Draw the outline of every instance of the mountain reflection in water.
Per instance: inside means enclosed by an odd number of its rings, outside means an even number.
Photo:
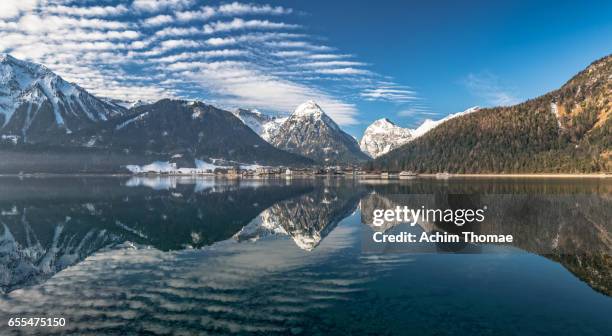
[[[472,302],[450,288],[472,291],[477,296],[490,287],[498,301],[537,291],[560,297],[533,302],[533,309],[548,306],[553,300],[575,302],[565,310],[557,306],[530,323],[544,324],[570,312],[576,317],[554,325],[561,333],[588,327],[594,335],[612,331],[603,317],[612,310],[612,299],[601,294],[612,295],[612,187],[608,181],[571,182],[504,180],[480,181],[450,181],[420,180],[370,183],[343,179],[289,180],[223,180],[173,177],[99,178],[0,178],[0,291],[0,317],[58,314],[70,321],[65,329],[45,332],[91,333],[278,334],[333,334],[341,324],[344,332],[360,332],[401,334],[410,321],[405,312],[419,306],[428,307],[412,314],[423,322],[416,334],[439,333],[444,324],[428,330],[426,326],[453,306]],[[461,228],[486,234],[513,234],[513,245],[455,246],[436,245],[433,251],[480,253],[469,255],[409,254],[385,245],[380,251],[367,248],[372,231],[410,230],[452,232],[458,228],[444,223],[420,223],[412,229],[401,223],[388,223],[383,228],[372,227],[372,209],[386,209],[401,205],[431,208],[458,206],[488,207],[487,220],[477,226]],[[483,322],[482,330],[496,330],[513,318],[496,316],[495,321]],[[463,310],[445,322],[475,319],[475,315]],[[508,302],[504,309],[514,315],[523,302]],[[487,306],[492,298],[481,297],[476,303]],[[468,279],[480,286],[478,290],[465,283]],[[552,284],[541,283],[539,279],[555,280]],[[567,271],[554,267],[561,264]]]

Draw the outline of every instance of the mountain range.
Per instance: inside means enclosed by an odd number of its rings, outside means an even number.
[[[181,158],[181,166],[193,165],[196,160],[272,165],[303,166],[360,165],[370,170],[470,173],[487,172],[586,172],[609,171],[612,145],[610,125],[612,106],[610,101],[612,69],[610,56],[595,62],[559,89],[540,97],[509,107],[483,108],[476,107],[436,120],[426,120],[419,128],[411,129],[398,126],[386,118],[377,120],[368,127],[360,141],[343,131],[315,101],[309,101],[300,105],[290,114],[283,116],[271,116],[256,110],[238,109],[231,112],[202,102],[166,99],[154,103],[132,102],[96,97],[77,85],[66,81],[43,65],[20,60],[6,54],[0,54],[0,153],[11,161],[24,160],[33,165],[33,155],[23,157],[22,153],[46,153],[45,162],[54,161],[61,167],[62,155],[78,152],[84,158],[75,161],[96,161],[75,170],[85,173],[110,156],[121,158],[111,164],[118,167],[132,161],[139,164],[156,160],[169,161],[173,158]],[[11,171],[20,168],[15,162]]]
[[[361,151],[357,142],[354,138],[346,133],[313,101],[309,101],[298,106],[288,119],[282,123],[271,139],[271,143],[275,146],[293,153],[298,153],[327,165],[334,164],[357,164],[365,161],[369,158]]]
[[[308,101],[298,106],[289,117],[274,117],[268,116],[258,111],[240,109],[234,112],[242,121],[267,141],[276,147],[293,153],[305,156],[325,165],[350,164],[357,164],[362,163],[369,159],[360,149],[356,139],[344,132],[323,110],[315,101]]]
[[[112,104],[97,98],[78,85],[67,82],[44,66],[19,60],[7,54],[0,54],[0,134],[10,134],[23,139],[23,141],[44,141],[56,136],[72,132],[112,118],[125,113],[126,109],[120,105]]]
[[[315,162],[302,156],[279,150],[261,138],[231,113],[203,103],[180,100],[163,99],[155,103],[136,107],[118,117],[99,125],[76,132],[67,137],[62,145],[103,149],[115,152],[134,152],[160,156],[185,158],[181,165],[194,164],[195,159],[221,159],[228,161],[278,165],[311,165]]]

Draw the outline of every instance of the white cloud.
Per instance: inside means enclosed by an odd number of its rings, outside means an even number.
[[[299,34],[281,33],[253,33],[247,34],[233,36],[221,37],[216,37],[205,40],[205,43],[211,46],[222,46],[233,45],[241,43],[246,43],[263,42],[271,40],[287,39],[299,37],[303,36]],[[289,40],[284,42],[290,42]]]
[[[22,30],[29,32],[36,33],[48,32],[53,33],[53,31],[64,30],[72,28],[106,29],[116,30],[129,28],[129,24],[123,22],[110,20],[83,18],[75,18],[63,16],[49,15],[42,16],[35,14],[28,14],[21,17],[18,22],[18,27]]]
[[[0,3],[0,19],[9,19],[13,18],[17,16],[21,13],[26,11],[30,11],[36,8],[39,2],[40,1],[34,0],[2,0]]]
[[[173,22],[173,17],[169,15],[156,15],[158,16],[151,17],[144,20],[143,23],[146,26],[153,27],[162,25]]]
[[[489,104],[497,106],[507,106],[516,104],[521,101],[507,88],[502,87],[498,77],[489,72],[485,71],[478,74],[469,73],[464,82],[464,83],[467,88],[472,94],[485,100]]]
[[[310,50],[314,50],[325,51],[332,50],[332,48],[328,46],[320,45],[316,45],[309,42],[303,41],[272,41],[265,44],[270,47],[281,48],[298,48]]]
[[[229,37],[221,38],[218,37],[214,38],[210,38],[205,41],[206,44],[213,46],[221,46],[230,45],[238,43],[237,39],[233,37]]]
[[[231,21],[218,21],[210,24],[206,24],[203,28],[205,34],[212,34],[222,32],[226,32],[235,30],[254,29],[290,29],[299,27],[298,25],[279,22],[273,22],[266,20],[250,20],[246,21],[239,18],[235,18]]]
[[[205,6],[198,10],[176,12],[175,15],[177,19],[184,22],[197,20],[202,21],[208,20],[217,14],[216,10],[213,7]]]
[[[155,32],[155,36],[159,37],[176,36],[181,36],[192,35],[196,34],[200,32],[200,30],[194,27],[167,27]]]
[[[132,30],[118,31],[111,30],[107,31],[88,31],[80,29],[78,30],[65,30],[65,35],[58,35],[54,34],[49,36],[49,40],[64,41],[94,41],[123,40],[131,40],[136,39],[140,37],[140,33],[136,31]]]
[[[289,58],[304,57],[308,55],[308,52],[300,50],[292,50],[290,51],[281,51],[273,52],[272,55],[278,57],[285,58]]]
[[[391,85],[387,83],[383,83],[377,87],[364,89],[360,94],[364,99],[374,101],[389,101],[398,103],[402,103],[412,101],[417,99],[416,92],[406,87]]]
[[[181,48],[196,48],[201,46],[202,44],[200,42],[192,40],[182,39],[175,39],[173,40],[166,40],[161,42],[159,47],[156,49],[160,52],[164,52],[169,50]]]
[[[269,5],[262,5],[246,4],[237,2],[233,2],[233,3],[221,5],[218,9],[218,12],[225,15],[229,15],[262,14],[271,14],[273,15],[288,14],[292,13],[292,9],[290,9],[279,6],[274,7]]]
[[[337,75],[368,75],[372,73],[368,70],[349,67],[345,68],[320,69],[319,69],[315,71],[322,74]]]
[[[134,0],[132,7],[138,11],[149,12],[157,12],[168,9],[182,9],[187,7],[193,4],[194,0]]]
[[[248,4],[233,2],[234,3],[224,4],[218,7],[204,6],[196,10],[180,11],[175,13],[176,18],[181,21],[204,21],[219,16],[234,16],[257,15],[275,15],[288,14],[292,13],[292,9],[279,6]]]
[[[304,67],[317,68],[339,67],[365,66],[366,64],[362,62],[352,61],[321,61],[317,62],[312,62],[303,64]]]
[[[129,45],[129,49],[139,50],[148,47],[150,43],[149,43],[146,41],[134,41]]]
[[[306,57],[315,60],[323,60],[340,59],[353,57],[352,55],[344,54],[311,54]]]
[[[357,113],[355,106],[334,98],[319,90],[300,84],[282,79],[262,72],[254,68],[249,62],[237,61],[217,61],[211,62],[191,61],[185,62],[175,62],[164,67],[169,70],[177,72],[177,77],[184,78],[194,83],[205,84],[209,91],[218,95],[219,101],[227,105],[254,107],[284,113],[289,113],[298,105],[306,100],[311,99],[317,100],[320,104],[336,122],[346,125],[356,123],[355,117]]]
[[[249,52],[245,50],[235,49],[222,49],[218,50],[211,50],[191,52],[187,52],[181,53],[155,59],[155,61],[163,63],[171,63],[183,60],[189,60],[201,58],[219,58],[240,57],[249,55]]]
[[[36,61],[45,64],[65,78],[75,82],[98,95],[131,100],[139,99],[152,100],[167,97],[199,98],[237,107],[254,107],[266,110],[288,113],[305,100],[314,99],[340,124],[357,123],[357,110],[352,100],[357,99],[397,100],[408,99],[407,93],[387,83],[388,88],[382,90],[383,84],[369,88],[380,76],[368,69],[369,65],[350,54],[336,53],[334,47],[318,43],[324,39],[308,34],[306,29],[297,32],[286,30],[303,28],[299,25],[280,21],[277,16],[292,14],[292,9],[264,4],[227,3],[216,6],[201,6],[190,0],[164,0],[156,1],[136,0],[131,5],[95,6],[83,6],[74,2],[57,1],[52,5],[40,5],[36,2],[1,2],[0,9],[10,3],[14,6],[0,14],[0,52],[9,52],[17,57]],[[252,19],[241,18],[248,15],[258,16]]]
[[[101,17],[121,15],[127,13],[128,9],[125,5],[109,6],[76,7],[72,7],[68,6],[59,5],[48,7],[46,10],[47,13],[55,14],[70,15],[78,16],[95,17]]]
[[[412,106],[402,110],[397,113],[397,116],[402,117],[426,117],[437,116],[438,114],[434,112],[431,111],[428,107],[422,106],[416,105],[418,106]]]

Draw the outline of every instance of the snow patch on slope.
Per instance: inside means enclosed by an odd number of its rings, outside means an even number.
[[[120,130],[133,123],[139,121],[144,120],[149,114],[149,112],[145,112],[120,124],[117,127],[116,125],[116,130]]]
[[[433,129],[445,122],[454,118],[469,114],[480,110],[480,107],[476,106],[464,111],[448,115],[442,119],[436,121],[429,119],[425,120],[421,126],[416,129],[412,131],[413,139],[415,139],[424,135]]]
[[[557,104],[556,102],[551,102],[551,112],[553,113],[557,120],[558,126],[560,128],[562,128],[561,119],[560,121],[560,116]]]
[[[231,112],[237,117],[247,126],[267,142],[270,142],[280,127],[288,118],[286,117],[277,117],[268,115],[256,110],[239,109]]]
[[[384,118],[374,121],[366,130],[360,142],[360,147],[363,152],[374,158],[387,153],[391,150],[398,147],[412,139],[412,133],[409,129],[400,127],[392,123],[389,119]]]

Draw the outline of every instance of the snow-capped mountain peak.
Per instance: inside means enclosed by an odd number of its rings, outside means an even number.
[[[298,116],[312,116],[319,117],[323,115],[324,113],[322,109],[315,101],[311,100],[308,101],[299,105],[295,110],[293,114],[293,115]]]
[[[386,153],[395,148],[411,140],[412,138],[411,130],[397,126],[388,119],[386,117],[375,121],[367,128],[360,142],[360,147],[363,152],[375,158]]]
[[[426,119],[418,128],[414,129],[403,128],[396,125],[387,118],[378,119],[371,124],[366,130],[360,142],[360,147],[363,152],[375,158],[384,154],[404,144],[422,136],[446,121],[457,117],[478,111],[481,107],[475,106],[464,111],[449,115],[439,120]]]
[[[314,100],[310,100],[306,102],[299,105],[291,115],[289,119],[294,119],[295,121],[302,120],[302,122],[307,122],[308,119],[314,122],[321,122],[325,124],[335,130],[341,130],[339,126],[335,122],[332,118],[328,116],[318,104]]]
[[[273,145],[281,149],[308,157],[324,164],[355,163],[363,161],[367,159],[366,155],[362,153],[357,142],[354,138],[343,131],[323,110],[315,101],[307,101],[297,107],[291,115],[280,127],[271,141]]]
[[[124,111],[122,107],[107,103],[93,96],[79,86],[66,81],[43,65],[17,59],[7,54],[0,54],[0,134],[22,137],[24,141],[34,138],[41,139],[52,135],[53,131],[69,132],[92,123],[103,121]]]
[[[371,129],[371,131],[382,132],[397,126],[387,118],[382,118],[375,121],[370,125]]]

